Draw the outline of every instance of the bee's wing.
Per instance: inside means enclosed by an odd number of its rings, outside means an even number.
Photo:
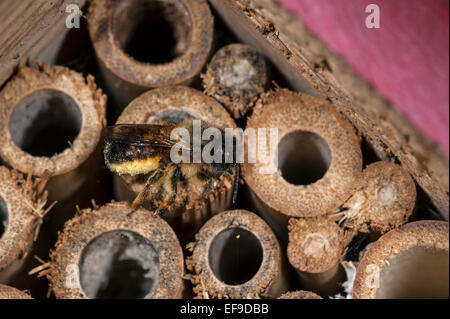
[[[171,131],[177,126],[146,124],[118,124],[120,125],[109,126],[106,128],[105,139],[111,142],[117,142],[137,146],[148,146],[170,148],[175,145],[178,141],[170,139]]]

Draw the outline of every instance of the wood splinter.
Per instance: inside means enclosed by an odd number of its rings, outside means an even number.
[[[0,165],[0,276],[0,282],[5,283],[9,283],[17,281],[16,274],[23,272],[26,266],[25,261],[33,247],[34,242],[39,232],[42,220],[52,206],[45,208],[47,200],[47,192],[43,190],[46,180],[42,178],[40,179],[33,179],[30,174],[26,180],[22,174],[10,170]]]

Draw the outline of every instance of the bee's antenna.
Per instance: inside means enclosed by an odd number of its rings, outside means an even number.
[[[234,204],[236,201],[238,189],[239,180],[240,170],[239,164],[236,163],[235,166],[235,178],[234,182],[233,189],[232,203]]]

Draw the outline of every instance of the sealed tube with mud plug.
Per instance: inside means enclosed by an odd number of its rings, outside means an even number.
[[[326,297],[335,294],[339,291],[338,283],[344,281],[345,277],[344,269],[341,267],[340,262],[344,254],[345,248],[350,241],[352,234],[339,227],[335,222],[329,220],[325,217],[317,218],[304,218],[300,219],[292,218],[289,223],[289,243],[287,247],[287,255],[290,263],[297,271],[302,288],[312,291]]]
[[[343,227],[366,233],[370,232],[374,234],[382,234],[392,229],[399,227],[409,221],[412,217],[416,202],[416,187],[412,178],[404,168],[394,163],[381,161],[370,164],[366,167],[354,186],[354,191],[348,200],[340,207],[338,212],[330,215],[332,219],[337,219],[342,228]]]
[[[208,65],[206,73],[202,76],[205,93],[219,101],[233,116],[236,119],[242,118],[251,111],[258,98],[265,90],[269,82],[268,67],[264,57],[251,47],[244,44],[230,44],[217,51],[211,61]]]

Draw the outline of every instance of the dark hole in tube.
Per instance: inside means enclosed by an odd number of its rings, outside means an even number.
[[[189,36],[191,24],[185,8],[177,1],[135,0],[119,8],[115,16],[115,23],[113,27],[114,34],[122,50],[131,57],[140,62],[154,64],[162,64],[170,62],[184,53],[189,43]]]
[[[33,156],[51,157],[54,155],[62,152],[70,146],[78,135],[81,129],[82,117],[81,113],[76,103],[71,97],[60,91],[54,90],[39,90],[29,95],[20,102],[14,110],[9,121],[9,130],[13,141],[19,148]]]
[[[378,286],[376,298],[381,299],[449,299],[449,255],[448,250],[439,249],[428,247],[413,247],[391,258],[388,265],[384,266],[379,277],[379,282],[372,283]]]
[[[209,263],[213,272],[218,279],[229,285],[239,285],[251,280],[260,268],[263,258],[263,251],[259,240],[250,232],[244,229],[236,227],[224,230],[216,236],[211,245],[209,252]]]
[[[281,171],[282,177],[288,182],[294,185],[309,185],[321,179],[327,171],[331,162],[331,152],[326,141],[321,137],[315,133],[304,131],[295,131],[283,137],[278,146],[278,165]]]
[[[1,239],[6,230],[8,222],[8,211],[5,203],[1,197],[0,198],[0,239]]]
[[[153,294],[157,287],[159,282],[159,257],[156,251],[152,245],[147,239],[136,233],[129,231],[121,230],[117,230],[102,234],[90,242],[83,251],[81,260],[79,265],[81,285],[84,291],[89,298],[96,299],[140,299]]]

